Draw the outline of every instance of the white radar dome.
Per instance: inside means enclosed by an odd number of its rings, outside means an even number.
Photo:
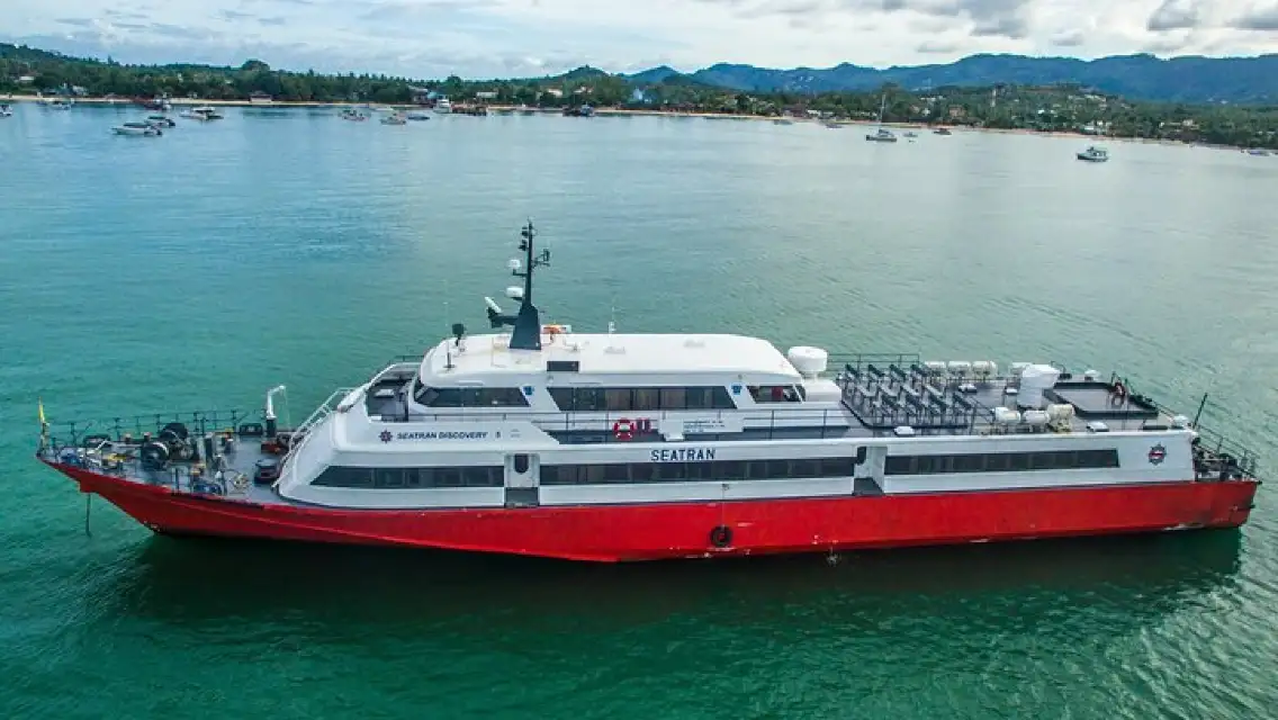
[[[826,371],[828,364],[828,352],[819,348],[804,346],[797,346],[789,349],[787,353],[787,358],[797,371],[806,377],[814,377]]]

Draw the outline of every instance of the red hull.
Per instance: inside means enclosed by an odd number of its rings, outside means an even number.
[[[406,546],[603,561],[814,552],[1241,526],[1248,518],[1258,482],[1251,480],[1035,490],[858,497],[514,509],[472,509],[375,511],[268,505],[175,493],[162,486],[148,486],[63,465],[51,465],[78,482],[82,491],[98,494],[157,532],[336,543]],[[732,529],[728,547],[715,548],[710,536],[719,525]]]

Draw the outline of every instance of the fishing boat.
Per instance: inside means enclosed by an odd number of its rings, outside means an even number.
[[[893,133],[882,126],[886,100],[886,95],[884,94],[881,101],[881,107],[876,122],[879,126],[874,133],[868,133],[865,137],[867,141],[893,143],[897,142],[897,138]]]
[[[149,122],[126,122],[121,125],[112,128],[113,132],[118,135],[133,136],[159,136],[163,134],[160,128]]]
[[[1107,150],[1096,146],[1091,146],[1076,154],[1077,159],[1084,161],[1096,163],[1105,162],[1109,159]]]
[[[767,340],[735,334],[663,334],[578,333],[569,325],[544,323],[534,300],[534,278],[551,265],[531,223],[523,228],[506,295],[519,306],[512,314],[484,297],[490,333],[471,335],[462,322],[422,354],[392,361],[355,386],[336,389],[302,423],[289,426],[285,385],[268,390],[259,411],[201,413],[51,424],[40,405],[39,459],[158,533],[432,548],[592,561],[725,557],[1235,527],[1247,522],[1258,485],[1253,454],[1200,426],[1206,397],[1193,419],[1163,407],[1118,375],[1069,371],[1048,363],[922,360],[917,354],[831,354],[815,346],[795,346],[784,353]]]

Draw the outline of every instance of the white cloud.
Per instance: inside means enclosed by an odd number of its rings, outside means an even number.
[[[455,73],[470,77],[552,74],[585,63],[616,71],[635,70],[662,63],[687,71],[718,62],[739,62],[771,67],[828,66],[843,62],[878,66],[943,62],[976,52],[1070,53],[1084,58],[1157,49],[1162,54],[1250,54],[1278,51],[1278,12],[1270,0],[916,0],[43,0],[0,9],[0,40],[23,42],[73,54],[112,55],[125,62],[206,62],[235,65],[254,56],[275,66],[326,71],[369,71],[433,78]]]

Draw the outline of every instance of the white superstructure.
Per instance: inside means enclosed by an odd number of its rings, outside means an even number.
[[[521,304],[517,315],[505,315],[489,300],[489,322],[512,331],[472,336],[456,324],[453,335],[426,351],[421,360],[392,363],[362,386],[338,391],[299,428],[276,488],[285,499],[327,507],[402,508],[545,506],[919,493],[1186,481],[1214,471],[1196,459],[1195,432],[1185,418],[1173,417],[1114,380],[1101,382],[1092,371],[1077,378],[1052,365],[1016,362],[1006,374],[991,360],[920,361],[916,356],[835,356],[816,346],[798,346],[783,352],[766,340],[731,334],[658,334],[576,333],[569,326],[543,325],[531,300],[533,269],[549,263],[549,254],[533,255],[531,226],[525,229],[526,260],[511,265],[525,285],[507,292]]]

